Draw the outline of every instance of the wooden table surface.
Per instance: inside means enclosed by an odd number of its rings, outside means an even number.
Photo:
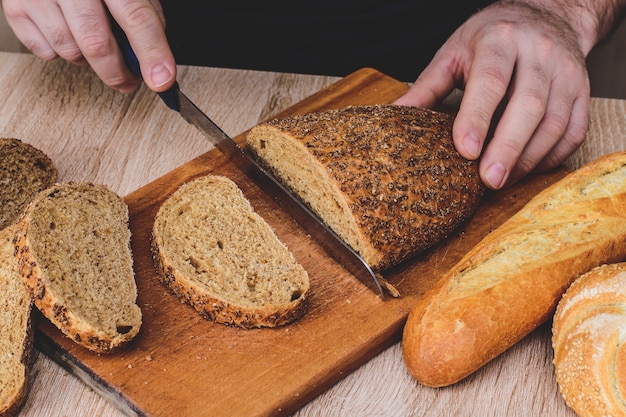
[[[126,195],[207,151],[211,147],[203,136],[174,112],[154,111],[155,106],[163,106],[159,99],[144,86],[131,95],[119,94],[105,87],[89,70],[58,61],[46,63],[30,55],[15,53],[0,53],[0,90],[3,94],[0,110],[0,136],[19,138],[40,148],[57,163],[61,181],[89,181],[107,184],[120,195]],[[400,344],[393,345],[296,412],[295,416],[556,416],[575,416],[559,395],[553,372],[549,322],[470,377],[452,387],[433,389],[421,386],[408,374],[402,362]],[[338,80],[334,77],[192,67],[180,67],[178,79],[182,90],[229,134],[234,136]],[[123,416],[121,412],[77,378],[37,350],[33,371],[33,384],[20,416]],[[591,124],[586,142],[566,163],[573,169],[606,153],[626,149],[626,101],[594,98],[592,102]],[[138,119],[136,129],[128,131],[115,130],[121,119],[131,117]],[[134,100],[146,105],[128,106]],[[110,112],[102,114],[103,104]]]

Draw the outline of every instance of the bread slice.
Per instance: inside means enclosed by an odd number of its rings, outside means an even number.
[[[36,307],[68,337],[89,349],[98,352],[108,352],[128,342],[139,332],[141,324],[141,311],[136,302],[137,294],[130,243],[130,231],[128,227],[128,208],[121,198],[105,186],[88,183],[68,183],[54,185],[37,195],[18,224],[16,236],[16,255],[20,272],[32,294]]]
[[[626,151],[604,156],[569,174],[536,195],[519,211],[485,237],[442,277],[435,288],[419,299],[407,318],[402,339],[403,357],[408,370],[422,384],[432,386],[450,385],[469,375],[513,345],[551,317],[558,302],[569,285],[582,274],[604,263],[613,263],[626,259]]]
[[[24,402],[30,386],[30,371],[33,336],[31,326],[32,299],[18,272],[17,264],[13,255],[14,249],[13,240],[15,232],[15,224],[0,231],[0,306],[0,365],[0,416],[15,416]]]
[[[626,416],[626,263],[604,264],[593,269],[576,280],[568,289],[558,305],[553,322],[553,335],[554,361],[557,383],[566,402],[580,416]]]
[[[191,305],[203,316],[217,322],[246,328],[261,327],[273,327],[289,323],[304,314],[309,290],[308,274],[265,221],[257,214],[236,184],[226,177],[210,175],[201,177],[184,184],[165,201],[157,212],[152,233],[152,248],[154,261],[161,280],[172,292]]]
[[[52,185],[57,179],[57,170],[51,159],[40,150],[18,139],[10,138],[0,138],[0,230],[16,222],[28,204],[38,192]]]
[[[457,152],[452,141],[453,116],[424,109],[389,104],[385,105],[356,106],[271,120],[253,127],[247,135],[246,145],[275,176],[295,193],[375,270],[384,270],[440,242],[474,214],[484,192],[476,161],[468,161]]]

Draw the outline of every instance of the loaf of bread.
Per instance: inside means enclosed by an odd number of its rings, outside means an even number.
[[[303,114],[269,121],[253,127],[248,133],[246,145],[269,170],[304,202],[375,270],[384,270],[436,244],[449,235],[473,214],[481,199],[483,190],[476,162],[467,160],[458,154],[452,140],[453,116],[424,109],[391,105],[354,106],[323,112]]]
[[[254,212],[252,206],[234,182],[223,176],[208,175],[191,181],[178,188],[160,207],[155,218],[152,235],[152,247],[153,257],[160,279],[172,292],[191,305],[204,317],[220,323],[246,328],[263,327],[273,327],[286,324],[302,316],[305,312],[309,290],[309,278],[307,273],[284,244],[278,238],[264,219]]]
[[[428,386],[443,386],[452,384],[469,375],[514,344],[550,317],[563,293],[577,277],[599,265],[626,260],[626,151],[605,156],[573,172],[538,194],[517,213],[481,241],[444,275],[436,287],[419,300],[410,313],[405,326],[402,344],[405,365],[418,381]]]
[[[30,362],[33,343],[31,324],[32,299],[18,272],[17,264],[13,255],[14,249],[13,240],[15,233],[15,224],[0,230],[0,366],[0,416],[15,416],[23,404],[30,387]]]
[[[8,138],[0,138],[0,230],[16,222],[28,204],[38,192],[52,185],[57,179],[57,170],[51,159],[40,150],[18,139]]]
[[[137,290],[134,277],[128,220],[128,208],[121,198],[106,186],[88,183],[70,183],[54,185],[38,194],[28,207],[24,217],[19,221],[16,236],[16,256],[20,273],[30,291],[37,308],[68,337],[89,349],[98,352],[108,352],[130,341],[139,332],[142,320],[140,307],[136,304]]]
[[[626,416],[626,263],[616,263],[597,267],[576,280],[568,289],[558,305],[553,321],[553,335],[554,361],[557,383],[567,404],[581,417]]]

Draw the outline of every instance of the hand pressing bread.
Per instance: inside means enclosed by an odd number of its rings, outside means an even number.
[[[404,330],[402,343],[403,355],[407,368],[420,383],[431,386],[451,385],[469,375],[507,349],[550,317],[563,293],[576,278],[596,266],[626,259],[626,151],[603,157],[570,174],[538,194],[516,214],[487,236],[472,249],[442,278],[437,286],[423,297],[409,314]]]

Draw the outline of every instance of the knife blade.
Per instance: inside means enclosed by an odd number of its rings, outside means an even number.
[[[301,226],[335,260],[382,299],[386,298],[385,293],[377,276],[364,259],[347,244],[295,195],[258,162],[254,156],[246,149],[241,147],[214,122],[179,89],[178,81],[171,88],[164,92],[158,93],[164,103],[171,109],[176,111],[189,123],[201,131],[222,154],[239,169],[251,179]],[[139,62],[124,32],[114,19],[109,15],[112,29],[127,65],[134,74],[141,77]]]

